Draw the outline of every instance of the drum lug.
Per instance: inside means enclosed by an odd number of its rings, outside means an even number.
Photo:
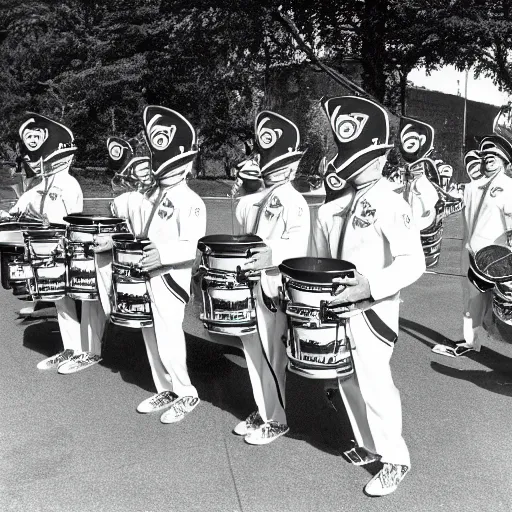
[[[335,323],[337,324],[341,322],[337,315],[331,311],[330,311],[328,307],[329,303],[328,301],[322,300],[320,302],[320,306],[319,319],[321,323]]]

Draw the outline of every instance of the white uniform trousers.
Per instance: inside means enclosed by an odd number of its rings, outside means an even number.
[[[463,322],[463,333],[464,341],[477,351],[481,350],[481,340],[479,336],[479,329],[483,324],[485,320],[489,326],[488,322],[492,321],[492,305],[493,291],[489,290],[483,293],[478,290],[468,279],[463,280],[464,294],[464,302],[465,308]]]
[[[400,395],[392,379],[390,364],[393,348],[372,333],[363,316],[359,314],[350,318],[347,334],[352,341],[355,374],[346,380],[339,379],[339,387],[358,445],[382,457],[382,462],[411,466],[409,452],[402,435],[402,413]]]
[[[100,301],[83,301],[81,322],[79,322],[75,300],[67,297],[55,301],[57,312],[59,326],[63,342],[64,349],[71,349],[77,351],[87,351],[97,355],[101,355],[101,343],[107,320]]]
[[[258,329],[257,333],[240,336],[243,346],[254,398],[259,412],[264,421],[273,420],[283,424],[287,424],[285,410],[285,388],[287,359],[285,345],[282,340],[282,336],[286,334],[287,324],[286,315],[279,310],[275,312],[269,310],[263,301],[261,284],[259,281],[254,289]]]
[[[162,276],[154,276],[147,283],[147,289],[151,299],[151,305],[154,325],[150,327],[143,327],[142,331],[153,378],[157,392],[172,391],[179,396],[198,396],[197,390],[191,383],[188,373],[186,359],[186,347],[185,338],[182,326],[184,315],[185,303],[174,294],[167,286]]]
[[[480,292],[466,277],[462,281],[464,314],[463,321],[463,333],[464,341],[470,345],[478,352],[481,348],[481,341],[479,338],[479,330],[485,320],[488,325],[492,322],[492,303],[493,291]],[[467,276],[469,265],[469,252],[464,248],[461,257],[461,271],[464,276]]]

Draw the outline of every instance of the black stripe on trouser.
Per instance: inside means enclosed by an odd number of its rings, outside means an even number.
[[[394,346],[397,340],[397,334],[388,326],[384,322],[377,314],[374,310],[370,309],[363,311],[362,315],[365,319],[371,331],[382,341],[390,346]]]
[[[265,360],[268,366],[273,377],[276,388],[277,389],[278,397],[281,406],[284,410],[285,407],[278,380],[273,368],[269,360],[261,339],[261,336],[259,330],[259,325],[258,328],[258,337],[261,349],[263,354],[264,354]],[[253,300],[255,300],[254,297],[253,295]],[[261,290],[262,292],[263,294],[263,290]]]
[[[173,279],[171,275],[167,273],[161,276],[164,282],[167,286],[169,290],[173,292],[174,295],[186,304],[188,303],[190,298],[188,293]]]

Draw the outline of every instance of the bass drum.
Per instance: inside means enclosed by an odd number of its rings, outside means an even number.
[[[202,310],[200,317],[205,328],[212,333],[231,335],[237,336],[257,332],[256,312],[252,290],[256,282],[248,279],[242,270],[244,263],[250,259],[251,249],[264,246],[262,239],[254,235],[208,235],[198,240],[198,249],[201,254],[201,262],[200,269],[203,273],[201,286],[202,302]]]
[[[120,218],[83,214],[73,214],[63,218],[68,224],[66,238],[67,283],[66,294],[70,297],[77,300],[99,300],[97,285],[95,257],[93,250],[95,236],[101,234],[117,233],[126,230],[126,225],[124,220]]]
[[[146,286],[147,274],[142,271],[140,267],[144,247],[150,243],[149,239],[137,240],[130,234],[117,234],[113,237],[113,255],[114,255],[112,280],[113,286],[111,323],[118,325],[133,328],[149,327],[153,325],[151,302]]]
[[[334,278],[354,275],[355,266],[348,262],[336,259],[303,257],[284,260],[279,267],[282,274],[283,288],[282,302],[285,307],[288,320],[289,332],[286,349],[289,361],[288,369],[296,374],[313,379],[334,379],[351,376],[354,372],[350,343],[345,331],[345,320],[329,312],[326,306],[332,300],[335,288],[331,282]]]

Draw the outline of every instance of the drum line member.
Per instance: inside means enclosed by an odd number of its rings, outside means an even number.
[[[330,161],[326,186],[335,185],[337,198],[321,207],[314,235],[317,256],[340,258],[354,264],[357,269],[354,277],[337,280],[341,285],[329,307],[341,317],[348,317],[347,332],[352,344],[355,374],[348,380],[339,379],[339,388],[359,447],[344,453],[353,462],[361,465],[381,459],[383,467],[365,487],[365,493],[372,496],[380,496],[393,493],[410,468],[410,456],[402,434],[402,416],[399,392],[393,383],[390,362],[398,331],[400,290],[416,281],[426,268],[418,229],[411,218],[411,209],[404,199],[394,192],[392,184],[381,175],[389,148],[389,120],[385,110],[370,100],[348,96],[323,100],[323,105],[331,125],[338,148],[338,154]]]
[[[170,408],[161,415],[161,423],[174,423],[180,421],[198,405],[199,400],[196,388],[191,384],[186,363],[186,345],[182,325],[185,307],[189,297],[192,264],[195,258],[198,239],[205,235],[206,227],[206,208],[201,198],[187,186],[186,177],[191,170],[197,151],[197,141],[196,132],[188,120],[176,111],[160,106],[147,106],[143,113],[145,134],[151,153],[151,171],[157,185],[145,193],[135,192],[124,194],[114,200],[113,209],[116,215],[126,218],[133,234],[138,238],[149,238],[151,242],[144,250],[142,269],[148,271],[150,277],[146,283],[153,315],[153,326],[141,328],[157,393],[141,402],[137,408],[139,413],[150,413]],[[103,240],[99,242],[98,250],[111,248],[111,242]],[[143,175],[145,163],[141,163],[138,173]]]
[[[497,135],[484,137],[480,145],[480,155],[485,165],[480,169],[483,175],[479,177],[473,155],[465,160],[472,181],[464,186],[463,247],[461,255],[461,268],[463,275],[467,275],[470,268],[470,260],[479,250],[494,243],[505,232],[512,229],[512,179],[505,172],[506,167],[512,162],[512,146],[503,138]],[[479,330],[484,324],[489,325],[491,321],[493,288],[482,292],[468,279],[463,279],[463,301],[464,305],[463,334],[464,340],[452,347],[440,344],[432,348],[433,352],[452,357],[463,356],[472,351],[480,352],[481,346]]]
[[[250,234],[260,236],[266,247],[253,250],[253,257],[245,265],[245,271],[260,271],[260,279],[254,289],[257,323],[258,329],[256,333],[240,336],[246,358],[253,394],[258,409],[234,427],[234,433],[243,436],[247,443],[255,445],[267,444],[288,432],[285,410],[285,375],[287,363],[286,349],[283,341],[287,328],[286,316],[278,307],[278,287],[281,283],[281,277],[276,268],[284,259],[306,255],[310,228],[309,209],[305,199],[291,184],[303,153],[298,150],[300,143],[300,134],[295,124],[285,117],[270,111],[263,111],[256,116],[255,124],[256,149],[259,156],[259,164],[264,186],[261,190],[241,197],[236,208],[236,234]],[[243,180],[255,180],[257,176],[255,158],[242,167],[238,177]]]
[[[75,178],[68,174],[76,149],[72,132],[62,124],[36,113],[29,113],[19,130],[25,162],[35,173],[41,176],[41,181],[24,193],[8,214],[24,214],[53,223],[64,224],[63,218],[71,213],[80,213],[83,209],[83,195],[79,184]],[[40,362],[36,368],[43,370],[58,367],[60,373],[64,373],[66,365],[73,359],[80,361],[80,370],[99,362],[100,345],[105,321],[99,304],[86,304],[82,311],[82,322],[79,321],[75,302],[67,296],[55,302],[64,350]]]

